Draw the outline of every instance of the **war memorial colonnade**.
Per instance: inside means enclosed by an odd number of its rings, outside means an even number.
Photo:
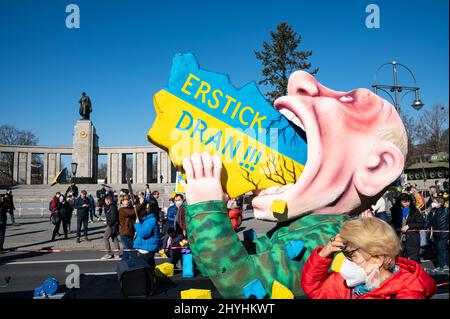
[[[15,145],[0,145],[0,176],[3,182],[7,176],[8,183],[0,182],[0,184],[50,184],[53,178],[62,170],[63,166],[67,167],[68,173],[71,174],[71,162],[77,163],[77,183],[88,183],[95,184],[99,183],[116,184],[126,184],[126,170],[132,179],[132,183],[138,184],[153,183],[174,183],[176,176],[176,169],[172,164],[166,151],[154,146],[98,147],[98,138],[95,128],[90,120],[83,119],[77,121],[74,130],[72,147],[37,146]],[[99,156],[103,156],[103,170],[99,177]],[[62,163],[63,155],[70,163]]]

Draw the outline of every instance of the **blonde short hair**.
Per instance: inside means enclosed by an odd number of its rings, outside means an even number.
[[[397,235],[392,227],[384,221],[374,217],[368,217],[349,221],[344,223],[340,233],[343,239],[352,246],[360,248],[363,254],[366,253],[372,256],[384,256],[384,261],[382,267],[389,270],[393,268],[395,264],[395,260],[400,250],[400,242]]]

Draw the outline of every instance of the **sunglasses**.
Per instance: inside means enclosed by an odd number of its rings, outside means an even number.
[[[352,259],[354,255],[355,252],[361,248],[357,248],[349,250],[345,249],[347,248],[347,246],[343,246],[341,249],[342,254],[346,257],[345,258],[349,260],[349,261],[353,261]]]

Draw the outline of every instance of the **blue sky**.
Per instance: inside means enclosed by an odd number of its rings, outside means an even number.
[[[166,85],[173,55],[179,52],[191,52],[195,54],[201,66],[209,70],[229,74],[234,85],[240,87],[251,81],[261,79],[261,66],[252,52],[260,49],[264,40],[269,40],[269,31],[276,28],[277,23],[287,21],[303,38],[300,49],[313,50],[311,61],[314,67],[319,67],[318,80],[333,89],[348,90],[360,87],[370,88],[375,70],[383,63],[394,59],[412,68],[421,89],[421,97],[428,109],[433,103],[449,104],[449,79],[448,0],[416,1],[359,1],[355,0],[341,1],[234,1],[218,2],[212,1],[64,0],[2,0],[0,4],[0,89],[1,103],[0,124],[12,124],[19,128],[32,130],[39,138],[41,145],[68,146],[72,144],[73,127],[78,117],[78,101],[82,91],[86,91],[91,98],[94,110],[91,116],[103,146],[148,145],[146,134],[155,116],[152,101],[153,94]],[[366,6],[375,2],[381,10],[381,26],[378,30],[365,28]],[[66,29],[66,6],[71,3],[79,5],[81,16],[80,29]],[[403,105],[411,115],[421,115],[408,106],[413,98],[412,94],[405,98]],[[387,69],[379,74],[381,82],[391,82],[391,71]],[[400,84],[412,84],[406,73],[400,73]]]

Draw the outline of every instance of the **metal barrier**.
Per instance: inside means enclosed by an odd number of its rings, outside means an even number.
[[[40,217],[44,217],[44,211],[48,211],[48,207],[44,204],[44,202],[48,203],[49,199],[39,198],[28,198],[25,200],[21,198],[16,200],[15,199],[15,204],[17,213],[18,213],[17,217],[20,218],[24,216],[23,211],[36,211],[36,210],[40,211]],[[27,203],[31,204],[38,203],[40,207],[22,207],[24,206],[22,205]]]

